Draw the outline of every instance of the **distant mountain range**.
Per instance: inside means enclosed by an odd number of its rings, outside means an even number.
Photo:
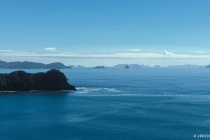
[[[19,61],[13,62],[9,62],[1,61],[0,59],[0,68],[5,69],[62,69],[71,68],[70,66],[66,66],[63,64],[59,62],[58,62],[47,64],[32,62],[25,61],[23,62]]]
[[[148,66],[146,65],[132,64],[119,64],[112,67],[117,68],[125,68],[125,66],[129,66],[129,68],[203,68],[207,66],[192,65],[190,64],[182,65],[171,65],[166,67],[162,67],[158,65],[156,65],[153,67]],[[210,68],[210,65],[208,65],[207,68]]]
[[[202,66],[196,65],[187,64],[185,65],[174,65],[166,67],[168,68],[201,68],[206,66]]]
[[[85,67],[80,65],[76,66],[70,65],[71,66],[66,66],[63,64],[59,62],[58,62],[47,64],[33,62],[23,61],[25,62],[17,61],[13,62],[9,62],[1,61],[0,59],[0,69],[63,69],[80,68],[87,68]],[[158,65],[156,65],[153,67],[148,66],[148,65],[130,64],[119,64],[112,67],[108,67],[108,68],[125,68],[127,65],[130,68],[206,68],[210,68],[210,65],[206,66],[193,65],[189,64],[183,65],[173,65],[165,67],[162,67]],[[97,66],[93,68],[107,68],[107,67],[103,66]]]

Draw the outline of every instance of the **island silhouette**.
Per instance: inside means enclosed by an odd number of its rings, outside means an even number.
[[[26,73],[26,72],[21,70],[12,72],[8,74],[0,74],[0,90],[1,92],[10,91],[24,91],[41,90],[46,91],[65,90],[76,90],[76,89],[73,85],[69,84],[67,80],[68,80],[64,74],[58,70],[54,69],[50,70],[45,73],[43,72],[35,73],[36,74]]]

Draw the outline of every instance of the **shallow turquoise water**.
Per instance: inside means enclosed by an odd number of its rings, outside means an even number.
[[[78,91],[68,91],[46,92],[37,91],[31,92],[6,93],[0,94],[0,139],[10,140],[11,139],[36,139],[91,140],[107,139],[111,140],[156,139],[164,140],[173,139],[175,140],[180,139],[193,139],[201,134],[210,134],[210,69],[72,69],[70,70],[62,70],[69,80],[69,82],[77,87]],[[47,70],[25,70],[29,72],[45,71]],[[0,72],[7,73],[14,70],[0,70]]]

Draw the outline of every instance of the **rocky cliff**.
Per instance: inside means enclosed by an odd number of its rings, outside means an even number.
[[[22,91],[41,90],[49,91],[58,90],[76,90],[76,88],[68,83],[67,80],[66,76],[61,72],[58,70],[53,69],[48,71],[45,73],[41,73],[43,72],[33,74],[29,73],[27,73],[24,71],[15,71],[9,74],[0,74],[0,91]]]

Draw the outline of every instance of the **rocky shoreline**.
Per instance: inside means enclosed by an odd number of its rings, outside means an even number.
[[[36,74],[26,73],[26,72],[21,70],[12,72],[13,73],[7,74],[0,74],[0,92],[13,91],[28,91],[39,90],[48,91],[67,90],[76,90],[76,89],[73,85],[69,84],[67,80],[68,80],[64,74],[58,70],[54,69],[50,70],[45,73],[43,72],[35,73]]]

